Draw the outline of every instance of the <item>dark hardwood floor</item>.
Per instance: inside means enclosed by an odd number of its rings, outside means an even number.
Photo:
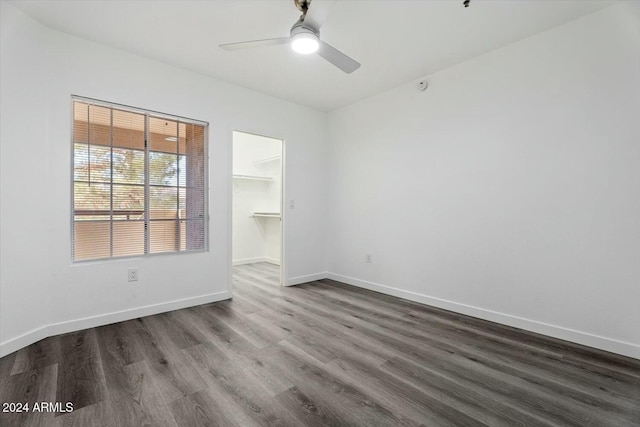
[[[48,338],[0,359],[0,402],[29,403],[29,413],[0,413],[0,425],[5,426],[475,426],[640,426],[640,361],[557,340],[325,280],[288,288],[278,287],[278,268],[265,263],[234,268],[234,299]],[[73,413],[33,412],[35,402],[73,402]]]

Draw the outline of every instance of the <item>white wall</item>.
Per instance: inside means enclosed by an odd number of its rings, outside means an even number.
[[[625,4],[609,8],[430,76],[430,89],[418,93],[413,82],[329,114],[331,148],[328,246],[330,278],[640,358],[640,64],[640,24],[637,5]],[[372,253],[372,264],[365,263],[365,253]]]
[[[48,284],[50,269],[48,245],[45,238],[49,228],[46,218],[50,200],[48,196],[50,169],[46,127],[47,112],[46,99],[42,95],[47,89],[45,78],[46,74],[40,65],[47,54],[45,46],[46,31],[4,3],[0,2],[0,160],[0,343],[36,329],[47,323]],[[1,349],[0,357],[6,352]]]
[[[0,355],[6,354],[48,335],[228,297],[230,280],[231,133],[236,129],[281,137],[286,140],[288,159],[286,194],[296,199],[296,209],[287,212],[288,226],[285,237],[289,263],[285,276],[288,283],[300,283],[325,271],[325,234],[323,228],[323,211],[326,205],[324,175],[326,168],[325,117],[322,113],[173,67],[45,28],[26,17],[7,2],[1,2],[1,142],[1,220],[2,244],[0,283]],[[168,255],[107,262],[72,264],[70,257],[70,97],[74,94],[209,121],[209,207],[210,211],[209,252],[174,256]],[[134,284],[126,282],[129,267],[139,267],[140,281]]]
[[[280,220],[276,218],[252,217],[255,212],[281,213],[281,203],[282,167],[281,159],[283,142],[278,139],[240,132],[233,132],[233,174],[238,175],[268,177],[273,180],[269,181],[234,179],[233,188],[232,231],[233,235],[232,246],[233,265],[267,261],[279,265],[281,243]],[[262,160],[275,158],[277,155],[279,159],[266,162]]]

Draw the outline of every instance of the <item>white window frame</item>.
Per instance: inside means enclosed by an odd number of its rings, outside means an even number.
[[[113,260],[132,258],[195,254],[209,251],[209,159],[208,146],[209,126],[208,122],[126,105],[76,95],[72,95],[70,105],[71,114],[70,145],[71,149],[70,198],[70,219],[71,225],[70,244],[70,256],[73,263],[107,262]],[[159,252],[151,253],[149,246],[149,232],[148,228],[150,207],[148,201],[148,194],[150,186],[148,174],[148,161],[145,159],[145,179],[144,183],[145,201],[144,213],[145,221],[145,236],[144,253],[133,255],[101,257],[75,260],[74,255],[75,211],[75,162],[74,119],[74,102],[78,102],[145,115],[145,147],[144,152],[147,160],[149,155],[149,118],[165,119],[181,123],[197,125],[204,127],[204,142],[203,146],[204,166],[203,176],[204,194],[204,214],[203,247],[199,249]],[[110,224],[115,220],[111,219]]]

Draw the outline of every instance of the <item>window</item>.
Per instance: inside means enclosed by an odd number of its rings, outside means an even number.
[[[206,249],[207,210],[206,191],[206,140],[207,124],[195,121],[112,104],[73,97],[73,211],[72,256],[74,261],[102,259],[160,253],[202,251]]]

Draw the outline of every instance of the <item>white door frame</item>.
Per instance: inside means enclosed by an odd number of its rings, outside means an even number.
[[[229,158],[229,176],[230,190],[228,199],[229,213],[227,224],[228,232],[228,292],[232,297],[233,285],[233,216],[233,158],[234,160],[233,149],[233,133],[238,132],[273,139],[281,140],[281,172],[280,189],[280,216],[281,222],[280,231],[280,286],[288,286],[286,271],[286,223],[285,195],[286,169],[286,142],[284,138],[271,136],[259,133],[237,129],[231,130],[231,146]]]

